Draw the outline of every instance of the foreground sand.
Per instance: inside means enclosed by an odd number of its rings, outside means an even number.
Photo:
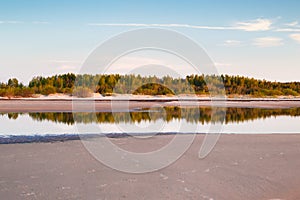
[[[215,148],[208,157],[202,160],[197,158],[199,148],[205,135],[198,135],[190,149],[176,162],[170,166],[156,172],[138,175],[122,173],[104,166],[90,155],[79,140],[66,142],[15,144],[0,145],[0,195],[1,199],[201,199],[218,199],[287,199],[300,199],[300,135],[222,135]],[[112,138],[111,140],[122,148],[139,152],[152,150],[162,146],[171,139],[173,135],[162,135],[147,139],[123,138]]]

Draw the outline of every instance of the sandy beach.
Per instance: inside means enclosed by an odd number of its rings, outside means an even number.
[[[300,198],[299,186],[300,182],[300,161],[299,157],[300,149],[300,135],[222,135],[215,148],[205,159],[201,160],[197,157],[199,148],[205,135],[198,135],[191,147],[180,159],[168,167],[155,172],[143,174],[128,174],[116,171],[105,166],[92,157],[84,147],[80,140],[63,142],[15,144],[0,145],[0,155],[1,159],[0,172],[0,193],[1,199],[199,199],[207,200],[232,199],[264,199],[268,200],[275,199],[296,200]],[[144,140],[138,140],[134,138],[111,138],[113,142],[123,148],[133,151],[148,151],[160,147],[170,140],[171,135],[161,135]]]
[[[285,108],[300,107],[300,99],[275,99],[277,98],[269,99],[254,98],[250,99],[225,99],[227,100],[220,99],[212,100],[208,98],[200,98],[196,99],[192,98],[183,98],[179,99],[173,98],[143,98],[139,97],[133,98],[116,98],[108,97],[110,98],[94,99],[75,99],[69,98],[65,99],[57,98],[41,98],[5,99],[0,99],[0,112],[70,112],[74,111],[83,112],[89,112],[93,111],[100,112],[107,112],[112,111],[112,102],[113,104],[113,109],[121,111],[123,110],[147,108],[154,106],[203,106],[226,107],[237,107],[260,108]]]

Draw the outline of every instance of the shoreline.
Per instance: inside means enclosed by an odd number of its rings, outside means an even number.
[[[149,136],[160,137],[167,136],[172,137],[170,136],[181,135],[207,135],[208,133],[185,133],[167,132],[163,132],[155,134],[151,133],[142,134],[136,133],[137,134],[128,133],[116,133],[96,134],[92,133],[92,134],[62,134],[30,135],[0,135],[0,145],[21,144],[49,143],[62,142],[66,142],[82,140],[89,139],[100,139],[106,137],[112,139],[133,138],[143,136],[141,137]],[[267,135],[271,136],[273,135],[296,136],[300,136],[300,133],[257,133],[253,134],[249,133],[220,133],[220,135],[243,136],[260,136]],[[208,134],[216,134],[214,133],[210,133]]]

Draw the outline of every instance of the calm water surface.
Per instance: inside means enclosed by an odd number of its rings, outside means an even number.
[[[47,135],[70,134],[88,134],[127,133],[135,133],[139,134],[156,133],[187,133],[191,132],[204,133],[208,133],[211,123],[218,123],[223,125],[222,129],[222,133],[230,133],[240,134],[249,133],[253,134],[284,133],[300,133],[300,108],[278,109],[244,108],[217,108],[213,110],[209,107],[188,107],[184,108],[171,106],[169,107],[145,109],[132,112],[123,112],[75,113],[0,113],[0,136],[5,137],[13,135]]]

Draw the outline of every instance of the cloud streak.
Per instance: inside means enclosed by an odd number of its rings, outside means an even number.
[[[82,62],[78,60],[48,60],[47,62],[53,63],[57,63],[70,64],[70,63],[72,64],[76,63],[74,64],[78,64]]]
[[[281,38],[273,37],[262,37],[260,38],[255,38],[253,41],[253,45],[260,47],[271,47],[280,46],[284,44],[282,39]]]
[[[274,31],[279,32],[300,32],[300,26],[298,22],[299,21],[295,21],[285,24],[286,27],[282,28],[279,28]]]
[[[236,29],[240,30],[249,31],[266,31],[271,29],[272,21],[268,19],[264,19],[258,18],[260,19],[253,20],[246,22],[240,22],[236,23]]]
[[[267,19],[258,19],[245,22],[238,22],[233,26],[204,26],[200,25],[182,24],[160,24],[152,23],[154,24],[138,23],[90,23],[87,25],[92,26],[105,26],[126,27],[155,27],[176,28],[187,28],[194,29],[215,30],[231,30],[252,31],[263,31],[270,30],[272,24],[271,20]]]
[[[153,24],[135,23],[90,23],[87,25],[92,26],[111,26],[122,27],[120,26],[127,27],[164,27],[171,28],[169,27],[178,28],[185,28],[200,29],[219,30],[233,30],[236,28],[232,27],[213,26],[204,26],[185,24]]]
[[[278,28],[280,29],[276,29],[276,32],[300,32],[300,28]]]
[[[61,70],[75,70],[79,68],[78,66],[66,65],[65,65],[58,66],[58,69]]]
[[[300,34],[290,34],[289,37],[294,40],[298,43],[300,44]]]
[[[228,40],[224,41],[225,42],[221,45],[226,46],[239,46],[243,43],[241,41],[237,40]]]
[[[31,24],[29,23],[34,24],[49,24],[49,22],[45,21],[35,21],[29,22],[19,21],[11,20],[1,21],[0,19],[0,25],[3,24]]]
[[[8,20],[10,21],[0,21],[0,24],[21,24],[24,22],[20,21]]]
[[[294,27],[298,25],[298,21],[295,21],[285,24],[287,26]]]
[[[229,67],[233,65],[229,63],[216,62],[213,64],[217,67]]]
[[[45,21],[32,21],[32,24],[49,24],[49,22]]]

